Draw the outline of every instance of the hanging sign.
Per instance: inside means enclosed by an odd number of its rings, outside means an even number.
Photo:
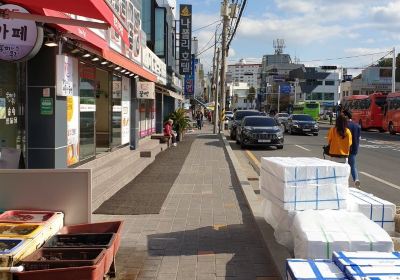
[[[73,62],[74,58],[63,55],[57,55],[56,58],[56,78],[57,76],[56,92],[57,96],[72,96],[73,94]]]
[[[40,114],[43,115],[53,115],[53,99],[50,97],[41,97],[40,102]]]
[[[187,74],[191,74],[191,43],[192,37],[191,39],[192,31],[192,5],[180,5],[180,29],[179,27],[180,36],[179,43],[180,41],[179,54],[179,73],[183,75]]]
[[[137,85],[137,98],[140,99],[155,99],[155,83],[153,82],[138,82]]]
[[[0,60],[11,62],[15,62],[27,60],[35,56],[42,46],[43,40],[43,28],[36,25],[35,21],[28,20],[0,18]],[[10,4],[0,5],[0,10],[6,10],[21,13],[29,13],[28,11],[18,5]]]

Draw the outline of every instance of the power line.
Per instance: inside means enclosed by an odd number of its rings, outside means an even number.
[[[247,3],[247,0],[243,0],[241,6],[240,12],[235,26],[232,34],[228,42],[227,47],[229,50],[229,47],[235,35],[239,24],[244,11],[245,7]]]
[[[206,28],[215,24],[219,22],[221,22],[220,18],[219,20],[216,21],[209,24],[196,29],[192,31],[193,33],[205,28]]]
[[[390,53],[391,53],[391,51],[387,52],[386,50],[385,52],[381,52],[371,53],[359,55],[343,57],[334,58],[318,59],[311,60],[307,61],[299,61],[299,63],[315,62],[322,61],[326,61],[337,60],[353,58],[369,56],[374,55],[386,53],[386,55],[385,56]]]
[[[213,44],[209,47],[207,49],[203,50],[202,51],[198,53],[196,57],[198,57],[207,51],[215,46],[216,45],[215,43]],[[217,44],[221,42],[220,39],[221,35],[220,35],[218,40],[217,43]]]
[[[199,52],[201,52],[205,49],[206,49],[208,45],[212,40],[214,37],[215,39],[215,34],[214,32],[213,36],[211,36],[210,40],[203,46]],[[216,28],[216,31],[217,33],[219,28],[221,24],[222,23],[218,24]]]

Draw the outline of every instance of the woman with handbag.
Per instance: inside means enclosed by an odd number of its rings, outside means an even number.
[[[350,148],[352,144],[352,138],[351,131],[348,129],[347,118],[341,114],[340,114],[336,120],[335,127],[330,128],[328,133],[328,137],[329,156],[336,158],[344,158],[346,162],[350,152]]]

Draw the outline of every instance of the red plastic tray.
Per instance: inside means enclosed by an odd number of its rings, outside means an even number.
[[[51,219],[56,213],[57,212],[47,211],[41,211],[21,210],[10,210],[0,214],[0,222],[24,223],[44,223]]]
[[[112,245],[106,250],[105,257],[105,271],[109,270],[113,262],[121,243],[121,234],[123,223],[123,221],[113,221],[109,222],[105,222],[86,224],[73,225],[69,226],[65,226],[60,230],[59,234],[71,234],[94,233],[115,233],[115,237]]]
[[[103,280],[104,275],[108,272],[104,270],[104,257],[97,265],[89,266],[64,268],[43,270],[33,271],[27,271],[13,274],[16,280],[70,280],[74,279],[85,280]]]

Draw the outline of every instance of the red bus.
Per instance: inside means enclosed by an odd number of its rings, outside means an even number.
[[[364,130],[373,128],[378,129],[383,133],[383,113],[386,101],[387,96],[382,93],[374,93],[370,95],[355,95],[344,98],[344,108],[350,110],[352,113],[352,120],[360,125],[363,131]]]
[[[395,134],[399,132],[400,132],[400,92],[395,92],[387,95],[386,104],[384,109],[383,128],[385,130],[390,132],[390,134]]]

